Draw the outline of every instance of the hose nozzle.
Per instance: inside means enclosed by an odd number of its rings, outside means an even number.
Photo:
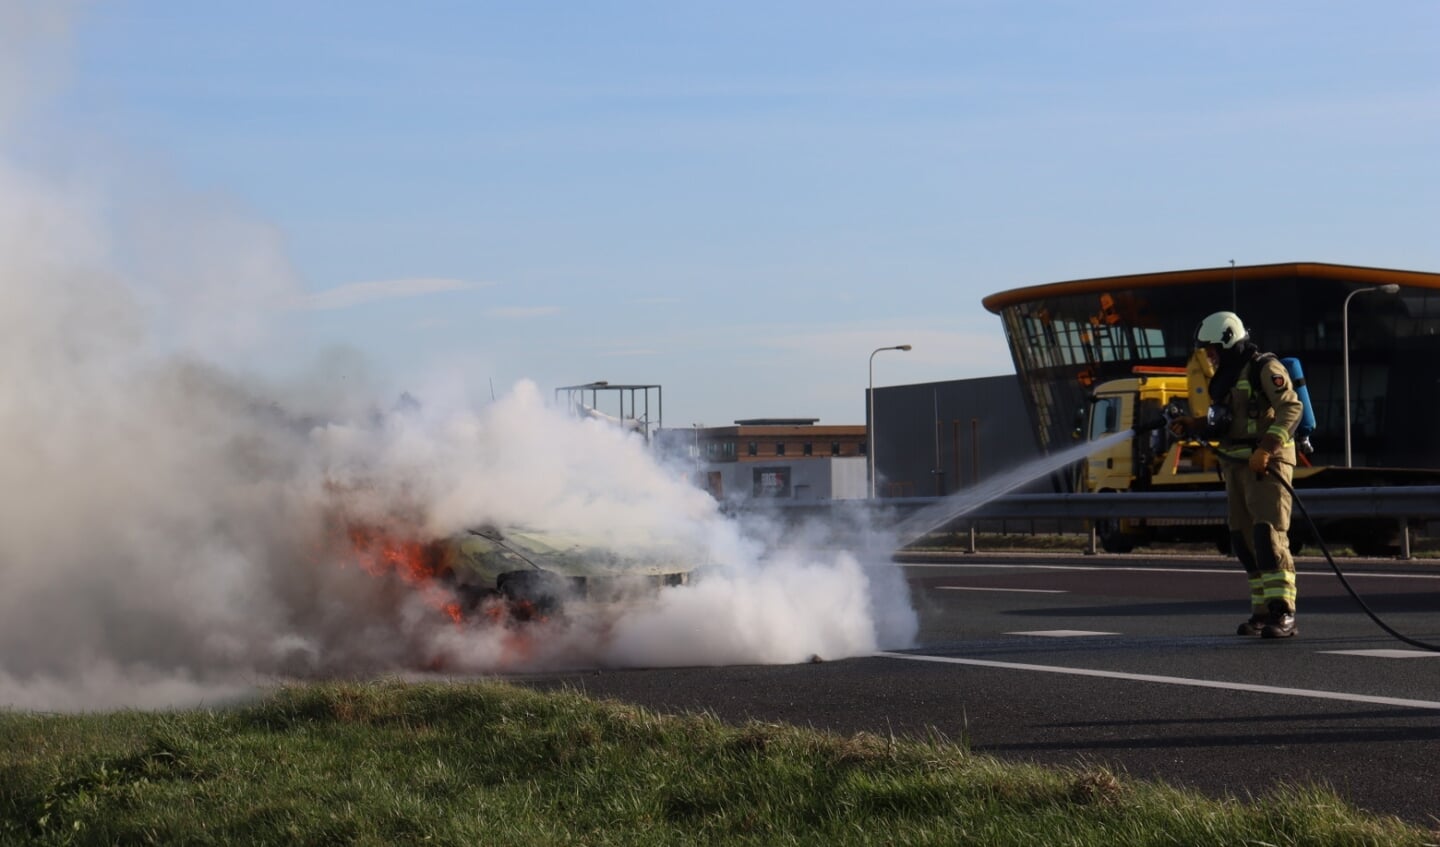
[[[1184,416],[1185,412],[1174,400],[1166,404],[1159,416],[1145,422],[1136,424],[1133,428],[1134,432],[1138,434],[1168,428],[1170,424],[1179,418]]]

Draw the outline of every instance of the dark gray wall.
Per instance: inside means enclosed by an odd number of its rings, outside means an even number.
[[[1041,456],[1017,375],[1000,376],[876,388],[874,430],[878,496],[931,496],[952,494],[1010,470]],[[1056,489],[1051,479],[1040,479],[1018,490],[1028,492],[1048,492]]]

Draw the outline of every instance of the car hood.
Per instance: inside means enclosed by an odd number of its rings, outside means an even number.
[[[569,577],[600,577],[655,576],[690,572],[706,563],[695,551],[673,543],[603,539],[587,535],[523,529],[474,528],[449,539],[449,561],[459,576],[492,580],[501,573],[534,569]]]

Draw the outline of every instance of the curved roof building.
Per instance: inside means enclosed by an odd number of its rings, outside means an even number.
[[[1261,350],[1300,358],[1317,418],[1314,464],[1344,464],[1344,400],[1347,336],[1351,447],[1354,465],[1440,468],[1440,274],[1317,263],[1291,263],[1178,271],[1067,281],[1003,291],[984,298],[983,306],[1000,316],[1043,452],[1070,445],[1074,419],[1095,383],[1131,375],[1136,365],[1183,366],[1192,351],[1194,330],[1203,317],[1220,309],[1237,312]],[[1399,288],[1394,294],[1377,289],[1392,283]]]

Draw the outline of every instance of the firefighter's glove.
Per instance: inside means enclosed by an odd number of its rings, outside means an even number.
[[[1181,438],[1189,437],[1194,430],[1196,425],[1196,421],[1194,417],[1181,415],[1172,419],[1169,425],[1169,429],[1172,435]]]
[[[1271,452],[1261,447],[1257,447],[1252,453],[1249,460],[1249,467],[1251,471],[1255,473],[1257,478],[1263,478],[1266,472],[1272,457]]]

